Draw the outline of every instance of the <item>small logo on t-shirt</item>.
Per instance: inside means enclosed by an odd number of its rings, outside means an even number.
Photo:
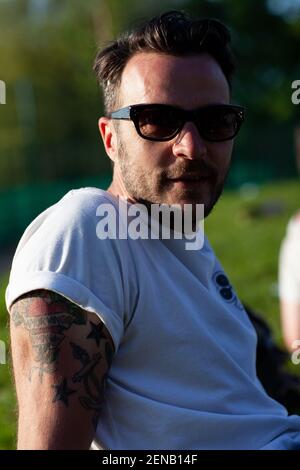
[[[228,303],[232,303],[237,307],[240,309],[243,309],[243,307],[236,295],[231,284],[230,284],[229,280],[226,275],[221,271],[219,271],[213,274],[213,280],[216,286],[217,290],[223,299]]]

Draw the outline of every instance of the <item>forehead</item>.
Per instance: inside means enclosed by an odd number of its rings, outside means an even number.
[[[228,103],[230,97],[229,86],[220,66],[213,57],[205,53],[197,55],[181,57],[163,54],[153,53],[136,53],[128,62],[123,71],[120,88],[120,97],[121,105],[124,106],[141,103],[166,103],[180,106],[191,109],[203,105],[217,103]]]

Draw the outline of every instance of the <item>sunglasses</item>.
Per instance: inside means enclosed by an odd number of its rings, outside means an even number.
[[[174,106],[162,104],[136,104],[114,111],[108,116],[112,119],[133,121],[137,132],[142,138],[153,141],[168,141],[174,138],[182,129],[186,122],[190,121],[194,123],[203,139],[210,142],[221,142],[233,139],[237,134],[245,117],[245,109],[241,106],[225,104],[208,105],[194,110],[185,110]]]

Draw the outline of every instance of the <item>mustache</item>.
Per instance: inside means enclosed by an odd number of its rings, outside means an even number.
[[[201,175],[208,178],[214,178],[214,179],[218,177],[218,171],[216,167],[210,164],[205,161],[197,161],[191,160],[193,161],[184,161],[179,163],[171,169],[169,167],[168,171],[164,172],[162,176],[166,179],[176,179],[181,177],[187,174],[190,175],[194,174],[195,175]]]

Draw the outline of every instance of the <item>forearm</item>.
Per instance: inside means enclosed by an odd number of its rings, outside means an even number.
[[[81,384],[72,383],[75,372],[61,374],[55,373],[44,373],[43,378],[39,376],[40,371],[28,361],[22,372],[22,376],[18,373],[17,383],[19,412],[18,427],[18,449],[88,449],[92,440],[94,432],[93,423],[94,411],[83,408],[79,399],[86,393]]]
[[[294,349],[293,344],[296,340],[300,340],[300,305],[298,302],[294,302],[281,300],[281,321],[284,340],[286,346],[288,350],[292,352]]]
[[[92,441],[95,431],[92,425],[92,417],[89,424],[85,418],[81,420],[76,418],[72,413],[56,412],[51,405],[47,409],[43,409],[42,413],[31,413],[24,409],[19,411],[18,430],[18,435],[17,450],[88,450]]]

